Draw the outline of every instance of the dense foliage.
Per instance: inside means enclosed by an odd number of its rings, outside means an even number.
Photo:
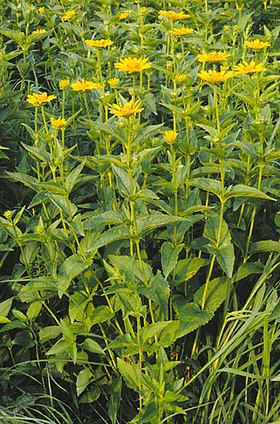
[[[1,126],[0,309],[0,423],[90,424],[94,423],[151,424],[160,423],[277,424],[280,413],[279,378],[279,358],[280,310],[278,301],[279,265],[279,54],[277,15],[279,4],[271,0],[185,1],[50,0],[33,2],[0,0],[0,116]]]

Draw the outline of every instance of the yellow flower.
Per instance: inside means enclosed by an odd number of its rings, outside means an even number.
[[[6,219],[10,220],[11,219],[13,215],[13,211],[9,210],[8,210],[6,211],[5,211],[3,215]]]
[[[244,63],[241,63],[233,67],[233,68],[237,73],[238,74],[245,74],[261,72],[266,71],[266,69],[262,63],[258,64],[257,65],[255,61],[252,61],[249,63],[245,61],[242,62]]]
[[[116,78],[112,78],[108,80],[108,85],[109,83],[110,87],[114,89],[115,87],[116,89],[120,81],[120,79]]]
[[[104,39],[99,39],[101,40],[85,40],[85,44],[92,47],[101,48],[105,48],[113,44],[113,41]]]
[[[229,26],[231,25],[224,25],[223,29],[226,31],[229,31],[231,27]]]
[[[65,79],[64,80],[60,80],[59,83],[59,88],[62,90],[64,90],[69,86],[70,82],[69,80]]]
[[[33,35],[46,33],[46,30],[44,29],[39,29],[32,31],[32,33]]]
[[[100,83],[94,83],[96,82],[81,80],[83,81],[78,81],[74,83],[71,84],[71,87],[73,91],[80,91],[84,92],[88,90],[97,89],[102,89],[103,87],[104,86]]]
[[[45,7],[43,6],[41,7],[39,7],[38,10],[40,14],[44,14],[45,10]]]
[[[60,117],[56,119],[57,118],[51,117],[50,119],[52,126],[56,129],[60,129],[64,128],[66,124],[66,120],[65,119]]]
[[[261,41],[258,39],[255,40],[251,41],[246,41],[245,40],[244,45],[254,50],[260,50],[266,47],[272,46],[270,42],[265,42]]]
[[[193,34],[194,29],[186,27],[183,27],[179,28],[174,28],[174,29],[170,31],[170,33],[176,36],[186,36],[191,34],[192,32]]]
[[[135,58],[130,57],[126,58],[121,58],[119,62],[114,65],[115,67],[121,71],[130,73],[139,72],[151,68],[152,64],[145,58]]]
[[[128,101],[125,105],[121,106],[117,104],[113,104],[111,108],[109,109],[112,114],[119,117],[128,116],[139,113],[143,111],[143,108],[140,107],[140,101],[138,100],[135,102],[133,102],[133,100]]]
[[[118,17],[120,19],[118,20],[123,20],[127,18],[130,14],[130,12],[123,12],[121,13],[120,13]]]
[[[27,102],[33,105],[34,106],[42,106],[54,99],[56,99],[56,96],[54,95],[49,95],[45,92],[41,93],[42,94],[35,93],[27,96]]]
[[[71,10],[67,12],[66,13],[66,14],[61,17],[62,21],[67,21],[71,20],[71,19],[76,13],[76,11],[75,10]]]
[[[187,75],[183,74],[178,74],[175,76],[175,80],[180,83],[183,82],[187,79]]]
[[[139,11],[140,13],[141,14],[145,14],[147,11],[147,7],[140,7]]]
[[[170,11],[160,10],[159,13],[159,15],[166,17],[168,19],[173,21],[178,20],[183,20],[190,17],[190,15],[182,12],[178,12]]]
[[[178,133],[174,130],[168,130],[164,131],[164,140],[169,144],[173,144],[176,140]]]
[[[225,52],[217,52],[213,51],[213,52],[203,54],[199,54],[196,56],[199,62],[219,62],[226,61],[230,56],[231,55]]]
[[[224,70],[218,71],[212,70],[206,71],[202,70],[202,71],[198,73],[198,75],[201,79],[210,83],[215,83],[223,82],[225,81],[233,76],[233,72],[232,71],[228,71],[228,72]]]

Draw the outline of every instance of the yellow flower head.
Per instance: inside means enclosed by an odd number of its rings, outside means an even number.
[[[192,34],[194,30],[193,28],[183,27],[179,28],[174,28],[174,29],[170,31],[170,33],[178,37],[182,36],[186,36]]]
[[[59,88],[62,90],[64,90],[69,86],[70,82],[69,80],[65,79],[64,80],[60,80],[59,83]]]
[[[173,144],[176,140],[178,133],[174,130],[168,130],[164,131],[164,140],[169,144]]]
[[[50,118],[51,124],[55,129],[60,129],[64,128],[66,124],[66,120],[65,119],[60,117],[56,119],[57,118],[52,117]]]
[[[13,215],[13,211],[9,210],[8,210],[6,211],[5,211],[3,215],[6,219],[10,220],[11,219]]]
[[[85,92],[89,90],[98,89],[102,89],[103,87],[104,86],[100,83],[94,83],[96,82],[81,80],[83,81],[78,81],[71,84],[71,87],[73,91],[80,91]]]
[[[212,70],[206,71],[202,70],[202,71],[198,73],[198,75],[201,79],[210,83],[218,83],[223,82],[232,77],[233,76],[233,72],[232,71],[228,71],[228,72],[224,70],[218,71]]]
[[[183,20],[190,17],[190,15],[182,12],[178,12],[170,11],[160,10],[159,13],[160,16],[163,16],[170,20],[174,21],[179,20]]]
[[[75,10],[71,10],[67,12],[66,13],[66,14],[61,17],[62,21],[67,21],[71,20],[76,13],[76,11]]]
[[[45,7],[43,6],[41,7],[39,7],[38,10],[40,14],[44,14],[45,10]]]
[[[108,85],[109,83],[110,87],[114,89],[115,87],[116,89],[119,84],[120,80],[119,78],[112,78],[108,80]]]
[[[256,62],[254,61],[252,61],[249,63],[245,61],[242,62],[244,63],[241,63],[233,67],[237,74],[247,74],[261,72],[266,71],[266,69],[262,63],[256,64]]]
[[[33,31],[32,32],[33,35],[39,34],[43,34],[47,32],[46,31],[45,29],[38,29]]]
[[[199,54],[196,56],[199,62],[222,62],[227,60],[230,56],[231,55],[225,52],[217,52],[213,51],[213,52],[203,54]]]
[[[42,94],[35,93],[27,96],[27,102],[33,105],[34,106],[42,106],[54,99],[56,99],[56,96],[54,95],[49,95],[45,92],[41,93]]]
[[[140,7],[139,11],[140,13],[141,14],[145,14],[147,11],[147,7]]]
[[[130,14],[130,12],[124,12],[120,13],[118,17],[120,21],[121,20],[125,20]]]
[[[145,58],[135,58],[130,57],[126,58],[121,58],[119,62],[114,65],[115,67],[121,71],[130,73],[139,72],[151,68],[152,64]]]
[[[113,41],[104,39],[99,39],[101,40],[85,40],[85,44],[88,46],[89,46],[97,48],[105,48],[113,44]]]
[[[139,100],[133,102],[133,100],[128,101],[125,105],[121,106],[117,104],[113,104],[111,108],[109,109],[112,114],[119,117],[129,116],[135,114],[139,113],[143,111],[143,108],[140,107],[141,105]]]
[[[187,78],[187,75],[185,74],[178,74],[175,76],[175,80],[180,83],[184,82]]]
[[[244,45],[254,50],[260,50],[266,47],[272,46],[270,42],[265,42],[261,41],[258,39],[255,40],[251,41],[246,41],[245,40]]]

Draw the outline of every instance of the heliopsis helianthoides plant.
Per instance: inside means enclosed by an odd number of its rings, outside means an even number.
[[[185,20],[186,19],[190,17],[190,15],[183,12],[177,12],[170,10],[160,10],[158,14],[160,15],[158,16],[162,16],[164,17],[171,21]]]
[[[170,30],[171,34],[176,35],[174,36],[180,37],[187,36],[193,33],[194,31],[194,29],[193,28],[185,27],[182,27],[178,28],[172,28],[174,29]]]
[[[248,62],[244,60],[243,62],[238,64],[233,67],[233,69],[236,73],[237,74],[241,75],[258,73],[263,72],[264,72],[267,70],[263,64],[264,63],[257,63],[253,60],[250,62]]]
[[[147,58],[142,58],[129,57],[125,58],[120,58],[119,62],[115,63],[115,68],[122,72],[126,72],[130,74],[135,73],[139,73],[152,67],[152,65]]]
[[[74,10],[70,10],[66,12],[61,18],[63,22],[72,20],[72,18],[76,15],[76,11]]]
[[[221,52],[213,51],[213,52],[201,54],[196,55],[197,58],[199,62],[206,63],[224,62],[225,61],[230,57],[230,54],[225,52]]]
[[[86,45],[92,47],[100,49],[101,48],[105,48],[111,46],[113,43],[114,42],[108,39],[100,39],[96,40],[86,39],[85,42]]]
[[[279,177],[278,160],[279,104],[277,1],[243,0],[220,1],[140,0],[118,0],[0,1],[1,23],[0,28],[0,119],[1,123],[0,172],[0,423],[18,422],[84,424],[277,424],[280,417],[278,341],[280,334],[279,311]]]
[[[258,39],[257,39],[249,41],[250,40],[248,40],[244,42],[244,45],[247,47],[251,48],[252,50],[259,51],[266,48],[271,46],[271,43],[266,41],[262,41]]]
[[[216,84],[227,81],[230,77],[231,79],[234,74],[232,71],[222,70],[218,71],[214,70],[210,70],[206,71],[205,70],[201,70],[198,74],[198,75],[202,80],[207,82],[209,83]]]
[[[114,104],[109,109],[111,113],[112,114],[119,117],[126,117],[137,114],[143,111],[144,110],[141,106],[141,102],[139,100],[135,101],[131,100],[122,105]]]
[[[55,95],[49,95],[45,92],[41,93],[34,93],[27,96],[27,100],[26,101],[30,104],[36,107],[41,106],[43,106],[49,102],[57,98],[56,97]]]
[[[152,63],[148,61],[150,60],[146,58],[126,57],[128,58],[120,58],[119,62],[115,63],[115,68],[122,72],[125,72],[129,74],[132,74],[133,78],[133,94],[135,97],[136,87],[136,83],[135,74],[139,73],[140,77],[139,85],[139,89],[140,93],[142,92],[143,80],[143,71],[149,70],[152,66]]]

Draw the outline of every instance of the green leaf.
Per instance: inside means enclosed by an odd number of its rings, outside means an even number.
[[[119,358],[117,358],[117,363],[118,369],[120,373],[124,379],[128,387],[133,389],[138,392],[140,382],[140,378],[137,371],[138,370],[137,365],[131,365]]]
[[[3,317],[7,317],[7,316],[10,311],[12,305],[13,299],[13,297],[11,297],[0,303],[0,315]]]
[[[159,270],[152,280],[151,279],[148,287],[144,287],[140,289],[140,292],[149,299],[158,304],[162,313],[164,318],[168,318],[168,309],[169,305],[170,289],[169,284],[166,280],[161,274]]]
[[[65,181],[65,188],[67,193],[70,194],[73,189],[75,185],[79,179],[81,173],[84,167],[85,163],[85,161],[83,162],[73,169],[67,177]]]
[[[64,340],[61,339],[55,343],[46,353],[47,356],[52,355],[59,355],[65,352],[68,352],[68,347],[69,349],[68,343]]]
[[[231,235],[229,230],[227,224],[223,218],[221,226],[220,224],[220,216],[212,211],[208,216],[205,225],[203,236],[208,239],[210,243],[206,247],[209,253],[215,255],[219,264],[228,277],[232,277],[233,270],[235,257],[234,254],[234,248],[231,242]]]
[[[170,242],[164,242],[161,247],[160,252],[161,250],[161,263],[164,276],[167,278],[169,274],[173,271],[176,266],[179,254],[184,247],[184,244],[180,244],[176,246],[172,245],[174,244]]]
[[[259,252],[276,252],[280,253],[280,242],[279,242],[272,240],[264,240],[260,241],[253,243],[250,249],[250,254],[253,254]]]
[[[144,345],[148,340],[156,337],[159,338],[161,333],[172,321],[160,321],[150,324],[148,324],[141,328],[140,333],[140,340],[142,345]]]
[[[125,220],[125,216],[122,212],[118,211],[105,211],[107,212],[99,213],[95,216],[90,217],[86,219],[83,223],[83,226],[84,230],[96,230],[97,233],[98,231],[98,227],[101,227],[107,225],[114,225],[123,224]]]
[[[120,192],[124,197],[127,197],[136,193],[139,188],[139,187],[135,180],[134,179],[130,180],[128,172],[124,169],[116,166],[113,163],[111,166],[113,171],[116,178],[117,185]]]
[[[32,320],[36,319],[40,312],[42,308],[42,302],[40,301],[36,301],[32,303],[28,306],[27,315],[28,319],[32,321]]]
[[[48,193],[48,197],[57,208],[62,210],[63,213],[67,216],[74,216],[77,211],[77,207],[64,196],[63,195],[55,194]]]
[[[81,258],[78,254],[74,254],[66,259],[60,267],[57,278],[57,286],[59,297],[61,297],[65,293],[69,286],[72,280],[80,274],[91,265],[91,260],[85,260]]]
[[[272,200],[276,200],[271,197],[260,191],[252,187],[241,184],[239,184],[234,186],[230,186],[226,191],[224,195],[224,199],[228,199],[236,197],[247,197],[259,199]]]
[[[192,179],[189,179],[186,183],[189,185],[197,187],[203,190],[208,191],[218,196],[219,198],[221,195],[222,189],[222,185],[220,181],[208,178],[196,178]]]
[[[108,414],[112,424],[116,424],[117,422],[117,415],[119,407],[122,397],[122,379],[120,378],[115,378],[112,382],[110,388],[110,395],[111,393],[110,400],[108,406]]]
[[[137,229],[138,231],[142,236],[147,232],[165,225],[173,224],[185,221],[188,221],[188,218],[186,218],[175,216],[156,213],[154,214],[153,214],[142,216],[136,218]]]
[[[108,306],[102,305],[97,307],[93,310],[93,311],[90,316],[90,322],[91,326],[101,323],[109,321],[114,315],[114,312],[111,311]]]
[[[226,297],[228,284],[228,280],[224,277],[217,277],[209,282],[207,290],[206,300],[205,305],[205,309],[215,312],[220,306],[224,301]],[[205,287],[205,283],[203,286],[198,289],[194,295],[194,301],[201,306],[201,304]]]
[[[187,281],[197,274],[201,267],[205,266],[209,263],[209,259],[199,258],[189,258],[178,261],[178,262],[176,266],[176,272],[175,277],[180,283],[183,282]]]
[[[87,245],[86,251],[90,252],[88,251],[96,250],[113,242],[119,240],[124,240],[129,239],[133,237],[133,233],[131,229],[126,226],[122,225],[118,225],[120,226],[113,227],[101,234],[98,234],[93,242],[88,246]]]
[[[118,270],[122,273],[134,279],[136,278],[140,281],[145,283],[150,280],[153,276],[153,272],[151,266],[143,261],[141,265],[139,260],[132,258],[129,256],[125,256],[109,255],[109,259],[111,264]]]
[[[23,173],[15,172],[8,172],[7,170],[7,174],[12,178],[17,181],[22,183],[28,187],[36,191],[39,191],[39,185],[37,179],[31,176],[27,175]]]
[[[44,343],[50,340],[58,337],[61,333],[61,328],[58,326],[48,326],[40,329],[39,334],[39,338],[42,343]]]
[[[182,296],[175,299],[174,300],[173,304],[179,320],[180,324],[177,335],[178,338],[186,335],[200,327],[206,324],[212,319],[214,315],[214,311],[204,310],[201,309],[198,304],[194,303],[187,303],[185,298]]]
[[[155,97],[151,92],[147,94],[146,94],[144,98],[144,105],[155,115],[159,114],[157,112],[157,110]]]
[[[86,338],[82,344],[81,347],[85,350],[92,353],[96,353],[102,355],[106,354],[99,344],[95,341],[89,338]]]
[[[80,396],[86,388],[88,385],[92,376],[92,375],[91,371],[87,368],[80,371],[77,377],[76,386],[77,396]]]
[[[245,263],[240,265],[234,277],[234,282],[240,281],[241,280],[252,274],[261,274],[263,271],[263,267],[261,263],[257,262],[247,262]]]

